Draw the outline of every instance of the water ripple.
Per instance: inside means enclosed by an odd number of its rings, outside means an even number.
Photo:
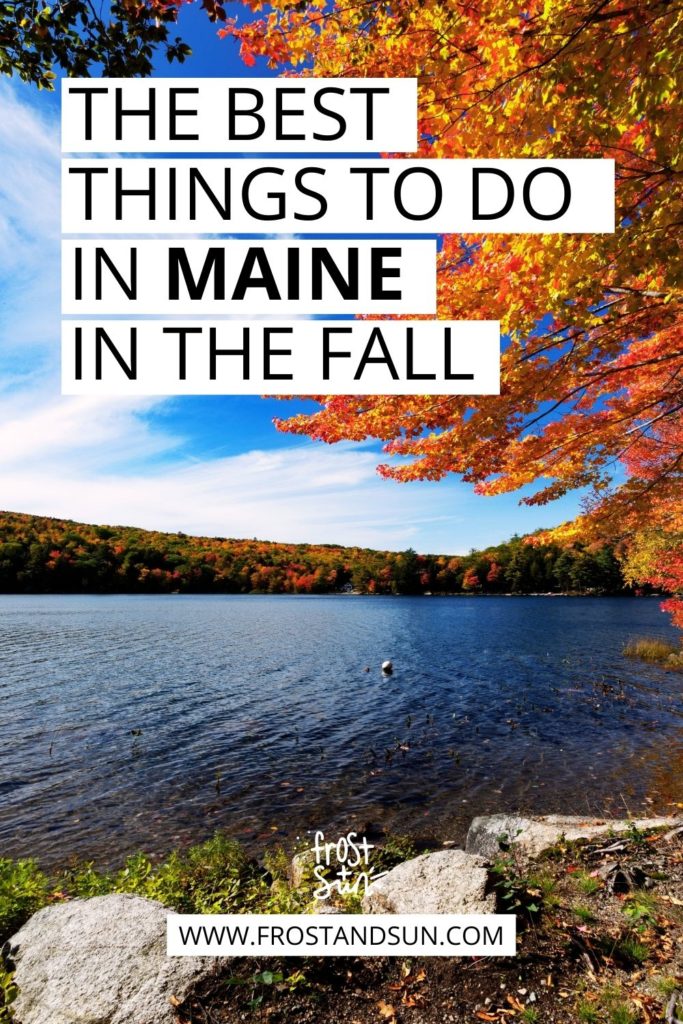
[[[469,598],[107,597],[0,597],[0,844],[4,853],[61,861],[76,853],[113,860],[139,847],[161,852],[178,842],[195,841],[222,827],[247,840],[289,837],[317,827],[347,830],[373,821],[396,831],[416,830],[457,837],[473,814],[504,809],[598,813],[669,809],[683,798],[683,707],[678,676],[622,657],[624,642],[638,634],[674,637],[656,601],[596,598]],[[387,656],[395,661],[395,675],[384,678],[378,667]]]

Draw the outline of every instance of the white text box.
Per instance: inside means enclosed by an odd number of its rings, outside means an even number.
[[[64,160],[62,178],[62,230],[66,233],[353,233],[501,233],[610,232],[614,230],[614,162],[610,160],[500,160],[320,159],[237,160],[193,159]]]
[[[62,79],[62,152],[224,152],[413,152],[417,147],[417,81],[413,78],[306,78],[297,79],[245,78]]]
[[[240,315],[245,314],[417,314],[436,312],[436,244],[435,240],[331,241],[268,239],[259,241],[178,239],[104,240],[65,240],[62,244],[62,312],[68,314]]]
[[[448,394],[499,394],[499,323],[492,321],[335,320],[255,321],[67,320],[62,323],[62,393],[67,394],[131,395],[206,394]]]
[[[516,915],[441,914],[365,915],[342,914],[333,916],[295,915],[171,915],[167,919],[167,954],[171,956],[359,956],[380,955],[415,956],[514,956],[516,952]]]

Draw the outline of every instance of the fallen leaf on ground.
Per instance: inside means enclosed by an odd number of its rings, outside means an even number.
[[[506,994],[506,999],[510,1006],[512,1006],[516,1011],[520,1012],[524,1012],[524,1005],[514,996],[510,994]]]

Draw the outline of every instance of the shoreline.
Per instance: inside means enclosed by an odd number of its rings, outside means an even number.
[[[130,858],[124,870],[105,876],[90,864],[47,878],[29,864],[4,868],[0,878],[4,915],[0,921],[0,941],[5,941],[0,992],[0,1020],[11,1021],[14,1002],[21,1020],[30,1008],[30,1024],[45,1019],[45,973],[51,975],[50,1004],[91,1008],[103,997],[149,1008],[149,989],[118,948],[142,947],[153,979],[166,969],[166,916],[169,911],[198,914],[293,914],[312,924],[343,927],[348,918],[317,917],[321,914],[492,913],[515,916],[517,935],[516,955],[472,958],[462,955],[433,957],[423,951],[414,957],[353,953],[323,959],[311,949],[304,958],[272,955],[231,955],[229,947],[190,978],[178,1000],[175,988],[158,990],[159,1011],[170,1002],[178,1011],[167,1019],[282,1024],[339,1024],[387,1019],[393,1024],[465,1024],[473,1019],[502,1023],[511,1019],[528,1024],[648,1024],[676,1006],[680,994],[683,911],[677,894],[683,881],[683,818],[638,819],[532,818],[496,814],[472,820],[463,850],[452,844],[424,853],[400,839],[373,850],[370,861],[383,876],[367,890],[339,895],[331,884],[323,905],[314,896],[319,883],[310,854],[264,856],[262,863],[248,858],[236,844],[219,836],[154,866],[142,856]],[[62,970],[63,949],[78,951],[66,976]],[[104,974],[89,967],[100,958],[107,962]]]
[[[459,591],[453,592],[401,593],[373,593],[358,591],[334,591],[315,593],[303,593],[252,591],[235,592],[231,591],[201,590],[173,591],[102,590],[85,589],[81,590],[0,590],[0,597],[154,597],[239,597],[300,598],[304,599],[334,597],[347,598],[352,597],[401,599],[410,598],[587,598],[653,599],[659,601],[672,596],[667,594],[639,594],[623,592],[597,592],[583,591],[472,593]]]

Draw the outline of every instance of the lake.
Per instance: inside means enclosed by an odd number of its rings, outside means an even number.
[[[624,643],[636,636],[677,637],[656,599],[533,597],[442,598],[242,596],[0,596],[0,855],[35,855],[45,863],[63,862],[76,853],[112,865],[137,848],[159,853],[223,829],[251,845],[290,840],[318,827],[335,837],[355,827],[460,839],[473,815],[513,809],[584,814],[667,813],[683,798],[683,703],[681,675],[623,657]],[[379,666],[390,657],[395,674],[383,677]]]

